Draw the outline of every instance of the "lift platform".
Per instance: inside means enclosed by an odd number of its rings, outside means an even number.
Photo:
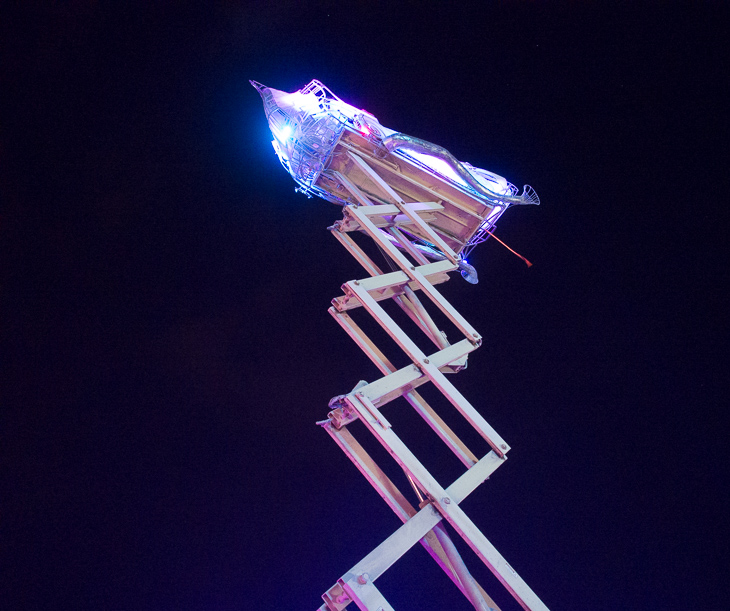
[[[510,446],[448,378],[465,367],[469,354],[482,345],[482,336],[435,288],[457,271],[464,273],[464,253],[478,242],[479,232],[489,228],[509,205],[539,202],[529,186],[518,197],[516,189],[500,177],[457,161],[441,148],[384,128],[369,114],[345,104],[315,80],[299,92],[288,94],[253,83],[261,94],[280,160],[306,194],[317,195],[343,206],[343,218],[329,228],[333,235],[364,269],[367,276],[344,283],[342,295],[333,299],[329,312],[383,375],[372,382],[359,381],[351,392],[332,398],[327,418],[320,423],[403,523],[392,535],[347,571],[324,594],[320,611],[343,611],[351,602],[363,611],[390,611],[394,610],[374,583],[381,575],[418,542],[423,546],[472,605],[479,611],[499,611],[499,607],[470,573],[443,525],[448,524],[497,578],[521,606],[528,611],[548,611],[545,605],[461,508],[461,502],[505,462]],[[457,457],[465,470],[454,482],[441,484],[402,440],[388,418],[388,409],[406,409],[405,403],[429,426],[446,449]],[[347,428],[359,420],[404,472],[418,500],[414,506]],[[483,455],[476,455],[416,389],[431,383],[489,448]],[[411,363],[398,369],[353,317],[355,312],[365,312],[395,343]],[[434,349],[424,350],[383,306],[390,299]],[[384,271],[352,236],[358,234],[369,236],[383,254],[391,271]],[[450,342],[428,311],[438,310],[460,339]]]

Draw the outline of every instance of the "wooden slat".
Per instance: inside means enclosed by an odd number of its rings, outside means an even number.
[[[391,428],[382,429],[355,395],[348,397],[348,402],[360,415],[363,422],[412,479],[416,481],[421,489],[427,493],[441,514],[446,519],[526,611],[549,611],[546,606],[510,565],[480,530],[476,526],[444,488],[440,485]],[[417,515],[406,524],[409,524],[419,516]]]
[[[413,361],[431,380],[449,401],[500,456],[505,454],[510,448],[496,431],[439,370],[383,309],[363,288],[347,282],[347,286],[382,327]]]

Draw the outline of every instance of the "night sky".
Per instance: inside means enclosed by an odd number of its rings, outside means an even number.
[[[350,104],[369,110],[387,127],[442,145],[459,158],[536,189],[542,204],[508,210],[498,224],[497,235],[535,264],[531,268],[491,239],[469,257],[481,276],[475,287],[455,276],[441,290],[486,339],[465,371],[450,379],[512,447],[508,460],[462,507],[551,610],[727,610],[729,593],[727,359],[728,270],[725,244],[728,218],[727,147],[728,14],[718,3],[582,2],[420,3],[374,2],[222,2],[116,10],[91,2],[31,3],[0,18],[0,225],[1,271],[0,608],[11,610],[316,610],[326,589],[401,524],[316,421],[326,418],[328,400],[378,373],[326,311],[342,284],[365,274],[326,229],[342,215],[338,206],[301,195],[274,155],[260,98],[247,79],[292,92],[317,77]],[[396,611],[465,610],[472,608],[419,545],[376,582]],[[384,413],[446,486],[458,475],[427,431],[410,424],[411,408],[394,402]],[[504,611],[519,607],[462,543],[465,561]],[[352,425],[365,444],[367,431]]]

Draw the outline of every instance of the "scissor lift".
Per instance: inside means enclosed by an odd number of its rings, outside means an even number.
[[[403,525],[346,573],[324,594],[320,611],[341,611],[352,602],[363,611],[389,611],[393,610],[374,582],[411,547],[420,542],[472,604],[481,611],[500,609],[471,576],[440,522],[446,520],[526,611],[547,611],[546,607],[459,506],[461,502],[505,461],[509,446],[445,375],[463,370],[468,355],[481,345],[482,337],[434,287],[459,269],[459,251],[489,213],[483,203],[455,192],[454,197],[426,171],[415,177],[416,167],[383,157],[361,148],[371,145],[352,130],[345,132],[319,184],[352,204],[344,206],[344,218],[329,229],[370,276],[343,284],[343,295],[334,299],[329,312],[384,375],[371,383],[360,382],[351,393],[333,399],[328,418],[320,423],[402,521]],[[439,483],[401,440],[382,411],[385,405],[402,396],[464,465],[466,471],[447,487]],[[485,456],[478,458],[415,389],[430,382],[492,448]],[[415,508],[348,430],[348,425],[358,418],[405,472],[421,502]],[[413,362],[398,370],[347,312],[362,306]],[[392,298],[436,347],[433,353],[424,353],[379,303]],[[358,231],[372,238],[396,271],[384,273],[349,234]],[[449,343],[421,302],[421,298],[437,307],[464,337],[460,341]],[[446,257],[431,263],[416,246],[416,241],[430,243]]]

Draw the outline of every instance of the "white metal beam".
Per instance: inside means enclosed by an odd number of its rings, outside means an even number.
[[[445,518],[526,611],[549,611],[458,505],[503,462],[510,447],[444,375],[461,369],[468,354],[481,345],[481,336],[432,285],[448,280],[448,274],[458,268],[459,258],[445,240],[458,242],[449,224],[439,228],[441,235],[428,224],[446,208],[439,202],[406,202],[377,171],[382,164],[375,159],[371,165],[349,147],[344,172],[354,169],[353,176],[370,179],[375,188],[357,186],[344,174],[334,171],[334,177],[358,204],[344,207],[344,219],[331,228],[335,236],[372,277],[343,284],[344,295],[333,300],[330,313],[384,375],[369,384],[361,382],[354,391],[339,398],[324,427],[404,524],[346,574],[324,595],[323,611],[341,611],[352,601],[363,611],[394,611],[372,582],[419,540],[465,595],[479,606],[477,589],[493,604],[478,584],[472,586],[469,574],[459,567],[461,577],[469,582],[465,588],[454,566],[464,567],[448,539],[448,553],[431,529]],[[442,487],[400,439],[381,410],[388,403],[402,395],[465,465],[468,470],[447,488]],[[347,430],[347,423],[359,418],[404,471],[421,498],[424,494],[428,503],[417,511]],[[429,380],[493,449],[479,460],[414,389]],[[345,311],[362,306],[414,362],[398,371]],[[378,303],[392,297],[439,350],[427,356]],[[385,274],[345,232],[360,230],[369,235],[400,270]],[[421,290],[463,334],[465,339],[450,345],[414,292]],[[447,260],[430,263],[398,226],[407,225],[406,231],[429,241],[442,251]],[[416,263],[412,264],[394,243],[393,238]]]
[[[481,338],[474,328],[462,317],[422,274],[418,267],[411,265],[408,261],[398,250],[362,212],[360,207],[346,207],[344,212],[357,218],[367,232],[393,260],[429,297],[468,339],[475,342],[480,342]],[[412,284],[410,288],[415,288]]]
[[[503,455],[509,450],[509,446],[493,428],[440,371],[420,349],[402,330],[395,322],[364,289],[352,282],[347,282],[344,287],[357,298],[382,327],[399,345],[413,361],[416,366],[425,374],[498,454]]]
[[[480,558],[526,611],[549,611],[544,604],[517,573],[458,505],[457,499],[451,497],[447,491],[440,485],[400,439],[391,428],[382,428],[372,416],[359,396],[355,394],[346,399],[359,414],[360,418],[402,468],[407,472],[430,497],[434,505]]]
[[[346,575],[355,575],[368,574],[370,579],[374,582],[381,575],[420,540],[427,536],[434,526],[442,520],[443,516],[429,503],[411,517],[387,539],[349,570]],[[459,478],[445,492],[458,504],[462,501],[500,466],[505,461],[491,451],[473,467]],[[403,510],[395,512],[402,518],[407,512]],[[448,572],[447,568],[441,567]]]

